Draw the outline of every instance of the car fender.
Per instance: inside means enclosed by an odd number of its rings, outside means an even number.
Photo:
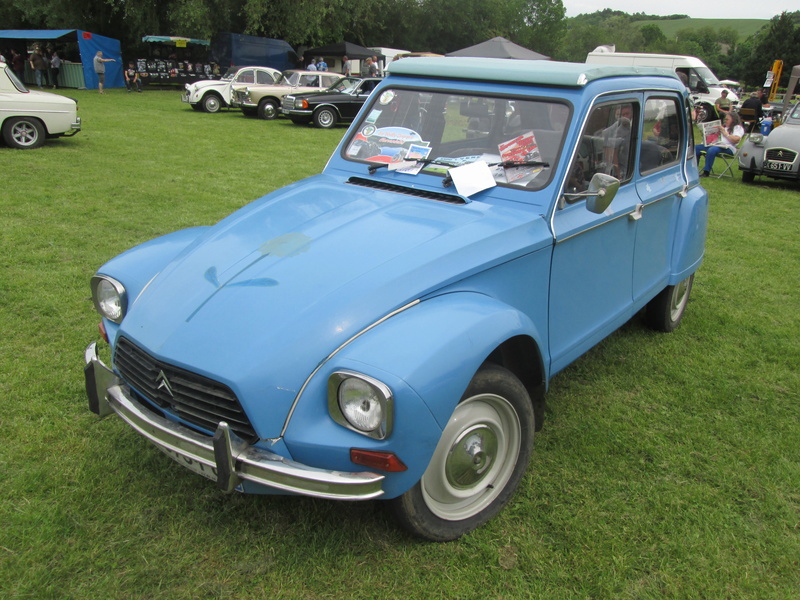
[[[488,296],[472,292],[454,292],[441,295],[415,304],[360,335],[332,356],[314,376],[300,398],[287,429],[285,441],[294,459],[325,468],[355,470],[357,466],[349,462],[349,450],[353,448],[394,452],[409,469],[399,473],[387,473],[384,488],[386,499],[405,492],[420,479],[428,465],[444,428],[474,375],[485,360],[504,342],[517,336],[528,336],[539,345],[540,336],[527,316],[510,306]],[[327,402],[327,382],[331,374],[342,370],[352,371],[373,377],[388,386],[394,396],[394,429],[385,440],[377,440],[355,432],[335,423],[328,413],[321,419],[322,398]]]
[[[703,258],[708,220],[708,193],[699,185],[689,189],[687,195],[682,200],[678,215],[673,243],[673,253],[672,272],[668,281],[668,285],[674,285],[683,280],[700,267]]]
[[[319,110],[323,108],[327,108],[333,110],[337,117],[342,118],[336,105],[329,103],[321,103],[313,108],[313,112],[315,113]]]

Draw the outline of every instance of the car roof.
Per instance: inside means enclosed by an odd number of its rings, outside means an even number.
[[[673,80],[678,79],[676,74],[670,69],[651,67],[574,63],[540,60],[523,60],[468,57],[406,58],[390,63],[388,69],[390,76],[412,76],[455,79],[464,79],[513,83],[552,85],[567,87],[582,87],[593,80],[617,77],[645,77],[662,76]]]

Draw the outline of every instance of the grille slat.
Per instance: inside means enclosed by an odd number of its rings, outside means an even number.
[[[252,443],[258,438],[253,427],[232,390],[221,383],[153,358],[126,338],[120,338],[115,349],[114,362],[122,378],[143,397],[160,407],[171,411],[193,425],[214,431],[220,421],[226,421],[234,432],[247,441]]]

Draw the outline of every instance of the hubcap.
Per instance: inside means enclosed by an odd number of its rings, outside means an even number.
[[[206,99],[205,104],[206,110],[209,112],[215,112],[219,109],[220,105],[216,97],[213,96]]]
[[[274,104],[270,103],[267,103],[263,106],[262,113],[265,119],[273,119],[276,115],[276,108]]]
[[[326,127],[331,125],[333,121],[333,115],[328,111],[324,111],[320,113],[319,120],[320,124]]]
[[[421,480],[423,498],[428,508],[440,518],[453,521],[467,519],[477,514],[490,505],[502,493],[514,470],[521,447],[521,428],[518,416],[512,405],[502,397],[492,394],[481,394],[462,401],[456,408],[442,435],[430,463]]]

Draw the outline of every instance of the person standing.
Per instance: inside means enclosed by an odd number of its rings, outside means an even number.
[[[53,51],[50,61],[50,73],[51,81],[53,89],[58,89],[58,79],[62,62],[56,51]]]
[[[20,82],[24,82],[24,60],[23,56],[16,51],[17,50],[12,49],[12,69],[16,75]]]
[[[115,59],[108,58],[104,60],[102,51],[98,51],[93,61],[94,63],[94,70],[98,77],[98,88],[100,94],[104,94],[105,62],[116,62]]]
[[[323,57],[318,57],[317,60],[317,70],[320,71],[326,71],[328,70],[328,66]]]
[[[316,58],[312,58],[306,70],[311,71],[317,71],[316,60]]]
[[[47,84],[46,64],[39,48],[35,47],[29,58],[29,63],[31,68],[34,72],[35,80],[36,84],[39,88],[43,88],[43,82]]]
[[[342,58],[342,75],[346,77],[350,76],[351,74],[350,66],[348,57],[345,54]]]

